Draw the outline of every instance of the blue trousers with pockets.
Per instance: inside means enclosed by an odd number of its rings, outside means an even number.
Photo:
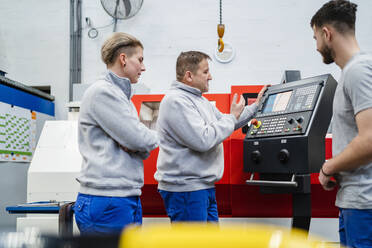
[[[339,225],[340,243],[346,247],[367,248],[372,248],[372,209],[346,209],[340,208]]]
[[[187,221],[206,222],[218,222],[218,215],[217,204],[215,194],[215,188],[208,189],[188,192],[172,192],[161,190],[159,192],[163,199],[167,213],[172,223],[173,222]]]
[[[75,219],[81,234],[85,235],[116,234],[121,232],[128,224],[142,224],[142,208],[139,196],[127,197],[112,197],[88,195],[79,193],[74,207]]]

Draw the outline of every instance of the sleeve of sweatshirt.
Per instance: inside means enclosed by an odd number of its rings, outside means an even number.
[[[104,89],[94,95],[91,108],[92,108],[93,117],[100,127],[113,139],[123,146],[131,150],[146,153],[156,148],[159,142],[157,132],[149,129],[134,116],[132,115],[131,110],[130,101],[115,95],[110,89]]]
[[[182,98],[178,98],[166,102],[163,106],[162,113],[166,114],[165,118],[166,126],[169,130],[167,130],[178,143],[196,151],[203,152],[207,151],[219,144],[232,134],[236,119],[232,114],[221,115],[217,121],[207,124],[195,106],[190,100]]]
[[[245,107],[242,113],[239,118],[239,119],[235,125],[234,130],[236,130],[247,124],[252,118],[257,111],[258,107],[257,103],[253,103],[253,104],[245,106]]]
[[[224,114],[221,113],[215,105],[211,104],[215,115],[218,120],[223,117]]]

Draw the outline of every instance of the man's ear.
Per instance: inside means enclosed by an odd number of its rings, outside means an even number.
[[[192,82],[192,78],[193,76],[191,72],[190,71],[186,71],[185,74],[185,78],[187,82],[191,83]]]
[[[323,26],[322,29],[322,34],[324,35],[325,41],[329,42],[332,41],[333,37],[333,30],[329,27],[327,26]]]

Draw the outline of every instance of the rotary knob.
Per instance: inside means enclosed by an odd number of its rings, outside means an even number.
[[[289,160],[290,156],[290,152],[286,149],[281,149],[279,153],[278,154],[278,158],[281,163],[285,163]]]
[[[260,162],[262,157],[260,152],[257,150],[256,150],[252,152],[251,155],[251,160],[256,163],[259,163]]]
[[[299,123],[301,123],[305,120],[304,119],[301,115],[300,117],[295,120]]]

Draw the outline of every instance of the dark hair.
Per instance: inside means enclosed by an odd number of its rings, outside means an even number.
[[[199,67],[199,63],[204,59],[211,59],[210,56],[202,52],[196,51],[189,51],[187,52],[181,52],[177,59],[176,68],[176,77],[178,81],[182,80],[186,72],[186,71],[190,71],[195,74]]]
[[[343,34],[352,31],[354,34],[355,30],[355,24],[356,16],[357,6],[358,5],[346,0],[331,0],[322,6],[316,13],[312,18],[310,23],[311,27],[315,26],[319,28],[326,24],[332,25],[338,32]]]

